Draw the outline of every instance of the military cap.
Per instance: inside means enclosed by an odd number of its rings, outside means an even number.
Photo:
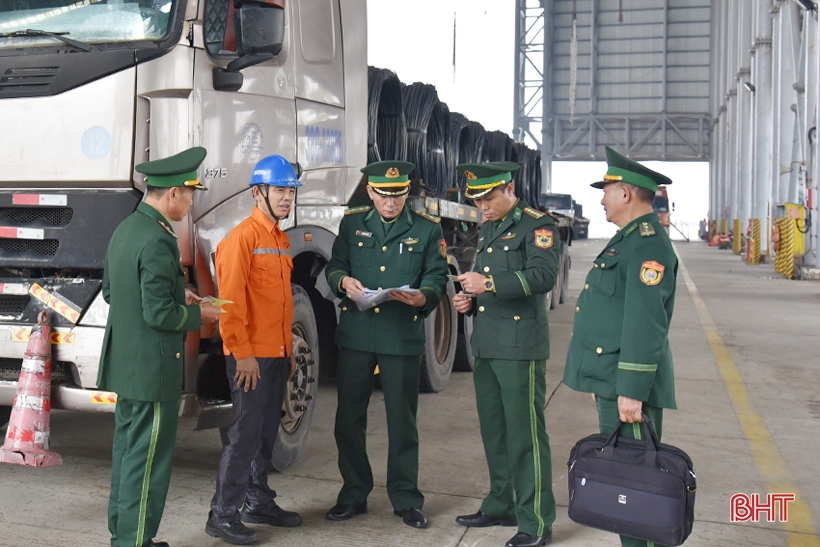
[[[672,180],[661,174],[647,168],[639,163],[624,156],[609,147],[605,147],[608,165],[608,169],[602,181],[592,183],[591,186],[597,188],[603,188],[606,184],[614,182],[625,182],[651,191],[656,192],[659,185],[668,185],[672,183]]]
[[[169,157],[136,165],[135,170],[148,176],[147,185],[154,187],[162,188],[179,187],[189,187],[200,190],[208,190],[205,186],[201,185],[197,172],[199,167],[206,155],[206,148],[194,147]]]
[[[402,161],[389,161],[374,162],[361,169],[361,172],[367,175],[368,179],[368,184],[377,193],[384,196],[401,196],[409,192],[410,186],[409,174],[415,167],[413,163]]]
[[[512,181],[512,172],[517,171],[521,167],[517,162],[497,161],[480,164],[466,163],[457,165],[456,169],[464,174],[467,180],[465,191],[465,197],[469,199],[478,199],[484,197],[497,187]]]

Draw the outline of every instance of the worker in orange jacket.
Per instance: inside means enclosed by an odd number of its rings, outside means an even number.
[[[278,434],[287,380],[295,365],[291,327],[293,312],[291,277],[293,266],[288,237],[278,223],[289,215],[295,196],[295,189],[301,185],[292,166],[280,155],[272,155],[257,162],[249,182],[256,204],[250,216],[233,229],[216,248],[216,269],[220,298],[230,301],[219,321],[233,406],[233,416],[229,425],[222,431],[223,449],[218,472],[216,488],[205,529],[207,534],[233,544],[244,545],[258,542],[257,534],[242,523],[260,523],[284,527],[299,526],[302,518],[296,513],[283,510],[275,502],[276,493],[267,484],[267,471]]]

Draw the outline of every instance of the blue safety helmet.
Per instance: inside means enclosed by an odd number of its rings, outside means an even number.
[[[264,158],[257,163],[253,170],[249,186],[262,185],[266,185],[282,187],[299,187],[303,185],[298,180],[298,176],[295,169],[286,159],[279,155],[272,155]]]

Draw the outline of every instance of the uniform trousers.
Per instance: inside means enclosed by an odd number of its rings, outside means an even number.
[[[528,361],[476,358],[474,368],[474,380],[480,428],[490,477],[490,491],[481,506],[481,511],[490,516],[502,518],[517,517],[519,531],[537,536],[550,536],[556,513],[552,484],[551,454],[544,416],[546,385],[546,360]]]
[[[598,412],[600,433],[609,435],[620,422],[618,409],[617,400],[605,398],[596,395],[596,407]],[[648,416],[659,439],[661,438],[663,421],[663,408],[650,406],[644,403],[643,412]],[[620,426],[619,436],[632,439],[641,439],[643,431],[640,423],[627,424],[625,423]],[[622,547],[663,547],[659,544],[621,535],[620,538]]]
[[[179,400],[158,402],[132,400],[119,397],[117,401],[115,413],[115,430],[112,454],[112,470],[108,517],[108,524],[112,547],[148,547],[157,532],[163,512],[168,491],[178,422]]]
[[[246,392],[238,386],[234,377],[236,373],[236,359],[229,355],[226,359],[226,372],[230,383],[233,412],[230,424],[222,429],[223,449],[218,470],[215,494],[211,502],[211,515],[218,522],[230,522],[240,520],[239,513],[244,503],[249,510],[263,509],[274,501],[277,493],[268,486],[268,473],[274,446],[278,436],[286,387],[289,358],[257,358],[260,374],[256,388]]]
[[[374,384],[374,370],[378,363],[386,411],[388,436],[387,493],[395,511],[411,508],[422,508],[424,498],[418,487],[418,461],[419,441],[417,423],[419,383],[421,356],[390,355],[360,351],[340,346],[337,371],[338,399],[335,428],[335,436],[339,454],[339,467],[344,483],[336,502],[347,505],[358,505],[365,502],[373,487],[373,476],[366,449],[367,412]]]

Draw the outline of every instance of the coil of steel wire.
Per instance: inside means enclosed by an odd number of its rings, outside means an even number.
[[[512,153],[514,142],[505,132],[495,130],[486,133],[486,141],[487,161],[511,161]]]
[[[532,150],[522,143],[514,143],[512,150],[513,161],[518,163],[522,166],[514,177],[515,183],[515,192],[518,197],[525,200],[533,207],[538,207],[541,190],[540,156],[540,152]]]
[[[410,178],[422,179],[424,185],[428,188],[431,195],[443,197],[450,183],[447,177],[447,164],[445,156],[447,131],[449,122],[449,112],[446,106],[438,100],[438,96],[434,86],[418,82],[402,88],[402,94],[407,132],[407,160],[415,164],[415,168]]]
[[[395,160],[402,161],[406,160],[407,150],[407,143],[405,119],[402,104],[402,85],[395,73],[387,69],[368,67],[368,140],[367,159],[369,163],[385,160]]]

